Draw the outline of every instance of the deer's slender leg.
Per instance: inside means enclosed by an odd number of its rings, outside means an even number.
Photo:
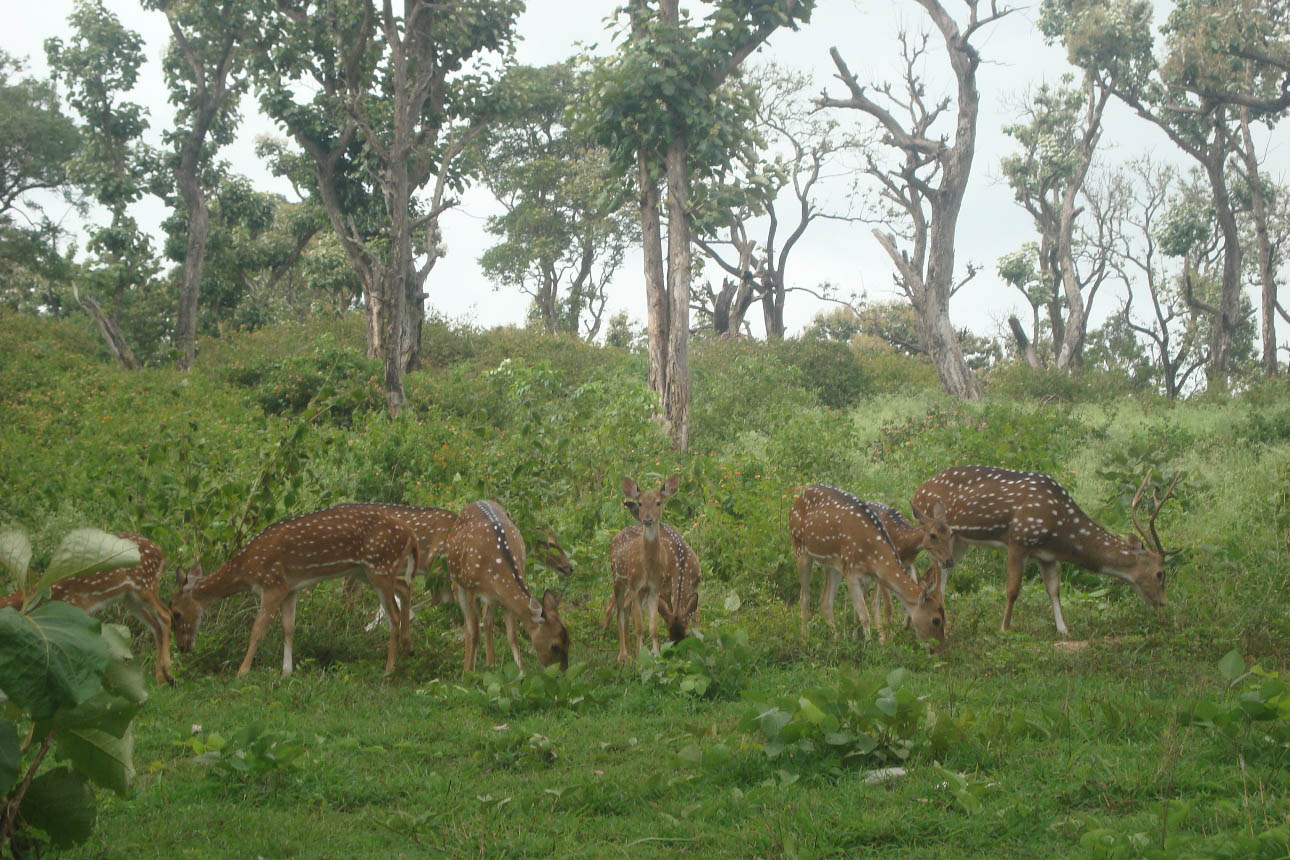
[[[810,615],[810,610],[809,606],[811,571],[813,561],[808,553],[803,549],[797,549],[796,558],[799,575],[800,593],[801,626],[803,639],[807,638],[807,626]]]
[[[1046,590],[1053,608],[1054,618],[1058,634],[1064,637],[1068,636],[1068,630],[1065,623],[1060,603],[1060,584],[1058,563],[1054,561],[1040,561],[1039,565]]]
[[[1009,630],[1014,604],[1020,592],[1026,555],[1026,551],[1015,544],[1008,545],[1006,568],[1006,604],[1001,629],[1004,633]]]

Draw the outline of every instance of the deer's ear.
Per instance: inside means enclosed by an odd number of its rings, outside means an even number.
[[[948,514],[947,510],[944,505],[940,500],[936,500],[933,504],[931,511],[931,515],[934,519],[945,520]]]
[[[203,572],[200,560],[186,571],[181,566],[176,566],[176,571],[177,583],[181,589],[195,585],[203,577]]]
[[[635,499],[639,497],[640,493],[639,487],[634,480],[628,477],[623,477],[621,483],[622,492],[628,499]]]
[[[659,594],[658,601],[658,607],[660,612],[664,617],[669,619],[673,617],[674,614],[670,605],[666,598]]]
[[[685,615],[688,617],[693,615],[697,611],[698,605],[698,596],[697,591],[691,594],[686,606]]]
[[[923,588],[919,600],[919,604],[926,604],[932,602],[938,597],[939,593],[937,586],[937,577],[933,575],[929,575]]]
[[[1131,535],[1125,538],[1125,539],[1133,549],[1138,550],[1144,549],[1144,545],[1140,539],[1136,536]]]
[[[530,612],[533,623],[539,623],[543,621],[543,609],[542,604],[537,601],[536,598],[531,597],[527,608]]]
[[[674,474],[666,480],[662,486],[660,492],[661,499],[665,500],[673,496],[679,488],[679,475]]]
[[[542,608],[545,616],[549,617],[557,613],[558,605],[558,597],[551,589],[545,589],[542,599]]]

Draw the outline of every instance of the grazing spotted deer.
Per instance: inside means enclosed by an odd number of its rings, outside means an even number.
[[[910,618],[918,638],[934,638],[943,643],[945,636],[945,612],[935,581],[929,579],[923,586],[908,575],[895,546],[877,510],[846,491],[817,484],[805,487],[794,502],[790,514],[790,531],[799,573],[802,631],[805,638],[810,612],[809,603],[811,567],[817,560],[829,570],[828,578],[821,591],[820,610],[835,632],[833,602],[840,580],[845,578],[866,640],[871,639],[870,616],[865,602],[861,578],[874,579],[895,593]],[[880,640],[886,636],[879,619]]]
[[[928,571],[950,570],[954,562],[952,552],[953,533],[945,520],[946,513],[943,505],[935,503],[929,513],[915,512],[916,525],[905,518],[901,511],[884,503],[869,501],[868,505],[878,515],[886,529],[901,562],[911,579],[918,579],[915,561],[920,552],[926,550],[935,563]],[[890,624],[891,608],[890,595],[885,585],[880,580],[875,594],[881,593],[884,622]]]
[[[157,683],[173,684],[170,669],[171,612],[159,597],[159,584],[165,556],[156,544],[144,537],[131,533],[116,533],[117,537],[133,541],[138,545],[140,558],[138,565],[71,577],[58,581],[51,586],[51,599],[65,602],[93,615],[116,599],[123,600],[128,610],[152,631],[157,647],[154,676]],[[22,605],[24,596],[19,590],[0,600],[0,608],[16,608]]]
[[[1112,535],[1088,517],[1059,483],[1050,476],[986,466],[963,466],[948,468],[919,486],[913,500],[914,510],[928,510],[939,501],[947,511],[946,519],[954,533],[953,559],[958,561],[971,545],[1003,546],[1007,551],[1006,605],[1001,630],[1009,630],[1014,603],[1019,593],[1025,561],[1032,556],[1038,562],[1060,636],[1069,635],[1060,606],[1060,585],[1057,562],[1066,561],[1093,572],[1114,575],[1130,583],[1146,603],[1165,605],[1164,559],[1172,552],[1164,549],[1155,530],[1155,521],[1164,503],[1171,497],[1178,478],[1171,482],[1162,499],[1152,490],[1154,508],[1149,517],[1149,529],[1144,529],[1138,519],[1138,508],[1152,475],[1149,471],[1131,502],[1131,517],[1142,539]],[[943,594],[946,575],[938,577]]]
[[[446,541],[457,521],[457,513],[446,509],[433,507],[428,508],[388,503],[347,503],[335,506],[333,510],[371,511],[398,521],[416,535],[419,550],[416,574],[426,574],[435,559],[444,555]],[[453,599],[451,587],[432,591],[431,604],[447,603]],[[353,575],[345,583],[346,597],[353,597],[362,583],[361,575]],[[412,653],[411,624],[402,627],[401,644],[405,653]],[[388,618],[382,605],[364,630],[371,631]],[[412,607],[408,607],[408,621],[412,616]]]
[[[244,676],[249,670],[259,644],[276,612],[280,609],[284,644],[282,675],[292,673],[296,601],[301,590],[325,579],[362,573],[377,592],[392,622],[385,671],[392,673],[402,630],[407,621],[411,577],[418,565],[417,537],[405,525],[374,511],[342,507],[322,510],[275,523],[259,534],[208,577],[202,575],[200,564],[178,575],[180,590],[173,595],[170,606],[176,639],[182,651],[191,651],[205,608],[212,602],[249,589],[260,595],[260,606],[252,627],[248,649],[236,675]]]
[[[498,603],[506,614],[508,640],[516,663],[522,668],[522,661],[514,633],[516,619],[525,626],[542,667],[559,662],[562,670],[568,667],[570,637],[558,613],[558,599],[548,588],[540,602],[531,595],[524,578],[526,556],[524,544],[519,531],[498,503],[486,500],[470,504],[462,511],[445,545],[448,568],[464,619],[465,654],[463,671],[468,673],[475,668],[480,630],[484,627],[487,663],[493,664],[491,606]],[[479,608],[479,602],[485,603],[482,620]]]
[[[661,521],[663,503],[674,495],[679,487],[679,476],[673,475],[655,491],[642,492],[634,480],[625,477],[621,480],[625,506],[639,523],[621,530],[611,541],[610,555],[614,594],[607,613],[617,610],[620,649],[618,660],[627,661],[627,620],[629,610],[635,625],[635,654],[639,654],[643,637],[642,604],[648,613],[652,652],[659,654],[658,623],[660,614],[674,643],[685,637],[698,608],[698,587],[702,574],[697,556],[677,530]]]

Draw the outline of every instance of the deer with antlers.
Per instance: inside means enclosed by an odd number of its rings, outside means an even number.
[[[610,558],[614,593],[607,615],[616,608],[620,643],[619,662],[627,661],[627,621],[629,611],[635,626],[635,654],[639,654],[643,638],[642,604],[648,613],[652,652],[659,654],[658,623],[661,616],[674,643],[686,636],[698,609],[698,589],[701,573],[698,557],[677,530],[661,522],[662,506],[679,488],[679,476],[672,475],[657,490],[642,492],[634,480],[624,476],[621,486],[625,497],[624,504],[639,524],[622,529],[611,541]]]
[[[464,619],[465,654],[463,672],[474,670],[481,626],[485,635],[486,661],[490,666],[494,662],[491,617],[492,605],[499,604],[504,612],[508,639],[516,665],[523,666],[515,634],[516,621],[523,624],[533,644],[540,664],[546,667],[558,662],[563,670],[568,666],[570,636],[559,615],[557,596],[548,589],[539,601],[532,596],[524,579],[526,555],[522,536],[502,506],[493,501],[477,501],[463,510],[445,544],[448,568]],[[481,615],[480,602],[485,606]]]
[[[1007,548],[1006,604],[1001,630],[1008,631],[1026,560],[1032,557],[1038,562],[1059,635],[1068,635],[1060,604],[1059,561],[1068,562],[1093,572],[1109,574],[1129,582],[1145,602],[1159,606],[1165,603],[1164,559],[1174,551],[1165,550],[1155,530],[1155,520],[1179,481],[1176,475],[1162,497],[1152,488],[1153,508],[1145,529],[1139,520],[1138,508],[1152,477],[1150,470],[1131,501],[1131,518],[1141,538],[1112,535],[1087,516],[1058,482],[1050,476],[986,466],[950,467],[923,483],[915,493],[912,504],[915,510],[927,510],[938,503],[944,506],[954,536],[953,559],[958,560],[973,544]],[[938,578],[943,595],[947,576],[942,572]]]
[[[170,669],[171,612],[159,596],[159,583],[164,564],[164,554],[155,543],[141,535],[122,532],[115,535],[138,544],[140,559],[138,565],[66,578],[54,583],[50,589],[50,599],[68,603],[94,615],[117,599],[122,600],[129,611],[152,631],[157,647],[154,676],[157,683],[174,684]],[[23,604],[24,596],[20,590],[0,599],[0,608],[17,608]]]
[[[830,486],[815,484],[806,486],[795,500],[790,512],[790,532],[799,573],[802,632],[805,638],[810,614],[809,601],[812,563],[819,562],[828,569],[828,577],[821,592],[819,609],[836,633],[833,602],[840,581],[845,578],[866,642],[871,638],[870,616],[865,602],[862,579],[872,579],[895,594],[908,615],[918,638],[934,638],[943,644],[945,637],[945,615],[941,598],[933,579],[921,585],[910,576],[878,510],[850,493]],[[885,633],[879,617],[879,641],[885,641]]]
[[[393,672],[402,630],[407,621],[411,577],[418,564],[417,536],[401,523],[375,511],[340,506],[277,522],[260,533],[209,576],[202,575],[200,563],[178,574],[179,590],[173,595],[170,606],[177,643],[183,652],[191,650],[206,607],[213,602],[239,592],[254,591],[260,596],[260,606],[252,627],[248,649],[236,675],[243,676],[250,670],[257,648],[274,616],[280,610],[284,644],[282,675],[292,673],[296,601],[301,590],[325,579],[361,573],[376,590],[387,613],[392,620],[385,672]]]

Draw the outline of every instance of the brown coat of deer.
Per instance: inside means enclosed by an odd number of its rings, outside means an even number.
[[[51,585],[51,599],[68,603],[92,615],[117,599],[123,600],[128,610],[152,631],[157,647],[154,676],[157,683],[173,683],[170,671],[171,612],[159,597],[159,583],[164,564],[164,556],[160,548],[149,539],[133,533],[117,533],[116,536],[135,542],[139,549],[140,560],[138,565],[66,578]],[[23,604],[24,595],[19,591],[0,599],[0,608],[17,608]]]
[[[836,488],[816,484],[805,487],[791,506],[789,526],[799,574],[802,633],[807,636],[812,562],[819,562],[828,569],[828,578],[821,590],[820,609],[832,629],[837,631],[832,604],[840,581],[845,578],[866,640],[871,638],[870,618],[864,597],[862,579],[873,579],[895,593],[910,618],[918,638],[934,638],[944,643],[945,617],[942,600],[933,579],[921,585],[909,575],[877,509],[850,493]],[[880,620],[880,638],[886,637]]]
[[[952,569],[954,562],[952,551],[953,545],[953,532],[945,521],[946,513],[943,505],[935,503],[929,513],[915,512],[916,524],[909,521],[899,509],[880,502],[870,501],[866,503],[880,518],[901,562],[911,579],[917,580],[916,558],[921,552],[927,551],[935,563],[929,569],[929,576]],[[889,623],[891,614],[889,590],[880,580],[875,594],[881,593],[884,621]],[[942,603],[945,594],[941,589]]]
[[[178,575],[180,590],[173,595],[170,606],[176,639],[181,650],[191,651],[206,605],[228,596],[250,590],[259,594],[260,606],[252,627],[248,649],[237,674],[243,677],[249,670],[259,644],[275,614],[280,610],[284,644],[282,675],[291,674],[296,602],[300,591],[324,579],[362,573],[381,597],[381,603],[392,620],[385,672],[393,672],[402,629],[406,621],[411,578],[418,564],[417,540],[413,532],[400,523],[374,511],[348,509],[343,507],[322,510],[275,523],[260,533],[209,576],[203,576],[199,565]]]
[[[1130,583],[1145,602],[1156,605],[1165,604],[1165,551],[1155,530],[1155,520],[1177,483],[1176,477],[1161,499],[1153,490],[1154,506],[1147,530],[1138,522],[1138,508],[1152,475],[1148,474],[1131,502],[1132,519],[1143,540],[1111,534],[1088,517],[1059,483],[1050,476],[986,466],[950,467],[923,483],[915,493],[912,504],[915,510],[927,510],[939,502],[945,507],[947,522],[954,533],[953,559],[958,561],[971,545],[997,546],[1007,549],[1006,604],[1001,629],[1009,630],[1013,607],[1020,590],[1025,561],[1032,556],[1038,562],[1060,636],[1068,635],[1060,604],[1060,585],[1057,562],[1064,561],[1094,572],[1114,575]],[[943,573],[937,578],[943,593],[947,576]]]
[[[516,664],[522,667],[522,660],[514,635],[514,624],[517,619],[527,630],[542,667],[558,662],[564,670],[568,665],[570,637],[558,613],[558,599],[548,588],[540,602],[532,596],[524,579],[526,557],[524,543],[519,531],[501,506],[493,501],[480,501],[468,505],[461,513],[445,547],[449,572],[464,619],[465,654],[463,671],[468,673],[475,668],[480,630],[484,627],[487,662],[491,665],[494,659],[490,618],[493,604],[499,604],[505,613],[508,637]],[[479,608],[481,601],[484,605],[482,617]]]
[[[640,524],[622,529],[611,541],[610,555],[614,594],[607,614],[617,609],[620,650],[618,660],[625,663],[629,656],[627,648],[627,620],[629,611],[635,624],[635,654],[639,654],[643,637],[642,605],[648,613],[652,652],[659,654],[658,623],[661,614],[672,642],[678,642],[685,637],[698,609],[698,589],[701,573],[698,557],[677,530],[661,521],[663,503],[674,495],[679,487],[679,477],[673,475],[655,491],[642,492],[632,479],[623,477],[624,504]]]

